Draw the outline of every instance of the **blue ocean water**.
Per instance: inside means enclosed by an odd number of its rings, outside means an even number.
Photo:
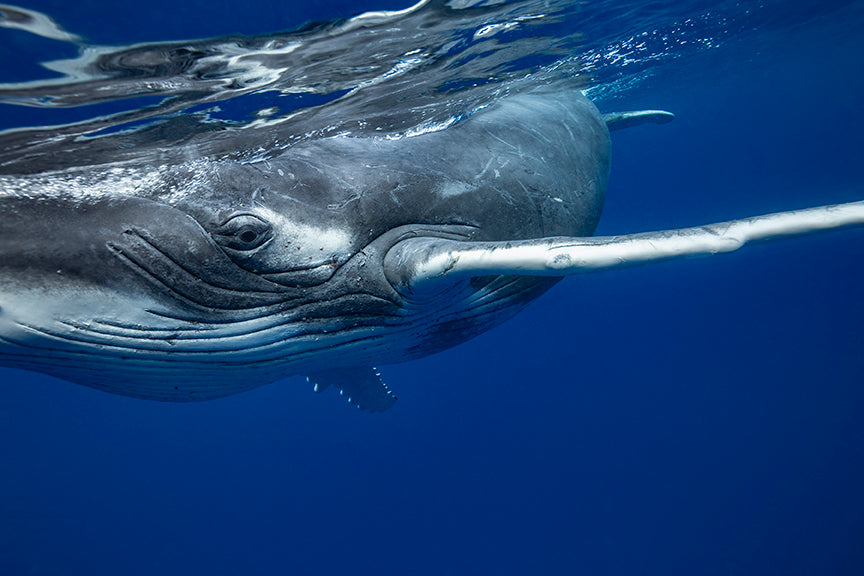
[[[864,361],[862,351],[864,231],[850,230],[747,248],[740,253],[567,279],[510,322],[466,344],[422,360],[381,368],[401,400],[383,414],[360,413],[333,395],[314,395],[299,377],[217,401],[176,406],[113,396],[33,373],[0,368],[0,495],[0,574],[860,574],[864,569]],[[766,212],[861,199],[864,194],[862,74],[864,2],[602,2],[585,4],[452,2],[500,19],[499,9],[551,14],[541,25],[505,31],[500,63],[476,54],[455,59],[439,82],[494,76],[499,80],[583,73],[589,93],[603,111],[665,107],[678,117],[669,125],[640,127],[613,133],[613,168],[599,235],[693,225]],[[263,36],[319,22],[409,6],[398,2],[327,2],[292,7],[283,2],[150,2],[146,5],[49,1],[22,6],[48,15],[88,46],[113,46],[237,35]],[[38,62],[76,57],[81,46],[0,27],[0,83],[22,82],[52,76]],[[124,101],[92,104],[92,109],[2,106],[3,128],[60,124],[145,105]],[[219,107],[223,118],[239,122],[251,108],[274,104],[255,90]],[[316,72],[334,83],[318,97],[339,92],[332,68]],[[312,94],[293,105],[316,107]]]

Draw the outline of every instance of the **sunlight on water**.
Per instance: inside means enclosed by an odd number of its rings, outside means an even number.
[[[31,62],[31,70],[44,70],[38,76],[10,81],[0,77],[0,100],[6,129],[0,132],[0,172],[29,173],[80,165],[148,159],[166,162],[187,160],[191,144],[196,156],[260,158],[303,139],[327,135],[365,133],[397,138],[441,130],[506,93],[557,82],[588,89],[595,101],[634,89],[659,66],[775,26],[786,26],[813,15],[785,14],[779,22],[775,6],[762,3],[745,8],[738,2],[621,2],[425,0],[399,11],[375,11],[286,33],[114,46],[90,45],[46,14],[11,6],[0,6],[0,33],[33,34],[53,46],[60,42],[78,52],[75,57]]]

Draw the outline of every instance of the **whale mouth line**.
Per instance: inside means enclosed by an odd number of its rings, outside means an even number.
[[[257,269],[239,261],[234,261],[235,265],[246,272],[265,280],[275,285],[276,291],[286,289],[310,288],[323,285],[327,282],[348,262],[354,254],[350,254],[347,258],[334,256],[324,258],[302,265],[277,269]],[[223,249],[227,256],[232,257]]]
[[[51,358],[55,366],[57,358],[112,358],[119,361],[184,363],[197,364],[202,362],[229,365],[240,363],[265,365],[284,361],[285,355],[277,352],[288,346],[295,348],[290,355],[294,361],[313,356],[323,349],[333,349],[386,339],[380,328],[389,326],[398,332],[409,333],[413,328],[401,326],[404,314],[398,311],[378,311],[347,314],[343,311],[311,318],[303,311],[291,318],[258,318],[259,322],[237,321],[237,330],[225,330],[215,325],[159,327],[132,325],[106,320],[94,320],[83,323],[58,319],[56,329],[19,321],[14,323],[25,337],[17,337],[7,334],[0,337],[0,341],[17,348],[29,350],[24,356]],[[502,307],[501,302],[510,300],[523,292],[526,279],[515,277],[492,277],[480,291],[467,297],[457,287],[451,296],[462,303],[442,312],[437,320],[448,322],[483,321]],[[367,299],[387,306],[393,303],[370,294],[363,294]],[[428,324],[430,317],[421,313],[421,324]],[[360,295],[356,293],[343,296],[346,300]],[[31,341],[25,334],[37,336],[39,340]],[[465,317],[465,306],[472,312]]]
[[[276,305],[297,299],[298,296],[276,286],[269,290],[263,289],[259,286],[247,286],[242,290],[221,285],[196,273],[173,257],[139,231],[133,229],[124,234],[130,241],[126,246],[110,241],[105,244],[110,252],[150,283],[159,287],[176,299],[200,311],[212,312],[266,310]],[[273,285],[268,280],[255,279]]]
[[[133,255],[122,247],[112,243],[107,243],[108,249],[120,260],[152,284],[164,290],[175,299],[180,301],[186,306],[194,308],[199,312],[205,312],[209,313],[249,311],[254,309],[268,308],[274,304],[263,304],[259,306],[241,306],[237,307],[223,306],[203,302],[194,296],[177,290],[174,285],[155,273],[138,258]],[[197,276],[193,277],[201,281],[201,288],[208,288],[214,291],[226,291],[239,294],[239,291],[229,290],[209,283]],[[179,265],[177,268],[189,273]]]
[[[174,356],[198,356],[215,353],[252,353],[300,341],[321,342],[326,338],[335,337],[358,330],[375,331],[387,322],[399,322],[400,314],[377,309],[374,313],[316,310],[313,303],[289,317],[264,317],[254,320],[238,320],[231,325],[175,326],[133,326],[98,320],[84,323],[67,320],[56,320],[54,328],[16,320],[15,325],[22,331],[50,341],[64,342],[78,350],[60,350],[66,352],[95,353],[99,356],[148,353],[167,354]],[[40,345],[6,336],[5,341],[27,348],[50,350],[52,346]],[[365,294],[365,301],[387,305],[391,303],[373,295]],[[358,298],[359,294],[350,294],[334,302],[338,309],[341,300]]]

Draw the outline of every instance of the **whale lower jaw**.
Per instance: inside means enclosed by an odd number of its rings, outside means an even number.
[[[58,378],[116,394],[152,400],[180,402],[206,400],[235,394],[290,376],[316,374],[336,368],[399,363],[432,354],[469,339],[510,318],[558,280],[545,278],[499,277],[456,283],[421,302],[406,300],[401,308],[388,314],[348,315],[313,320],[296,317],[290,320],[276,315],[232,323],[209,325],[160,317],[161,325],[144,328],[107,321],[76,322],[52,320],[49,325],[38,326],[0,313],[0,366],[38,371]]]

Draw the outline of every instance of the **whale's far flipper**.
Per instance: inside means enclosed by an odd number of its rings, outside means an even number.
[[[641,111],[637,111],[619,112],[603,114],[603,119],[610,131],[621,129],[648,123],[662,124],[667,123],[673,120],[675,116],[672,112],[658,110],[645,110]]]
[[[397,399],[381,379],[377,369],[349,367],[318,372],[307,377],[307,381],[314,385],[315,392],[320,392],[332,385],[340,390],[340,394],[346,397],[348,402],[363,410],[371,412],[380,412],[392,407]]]

